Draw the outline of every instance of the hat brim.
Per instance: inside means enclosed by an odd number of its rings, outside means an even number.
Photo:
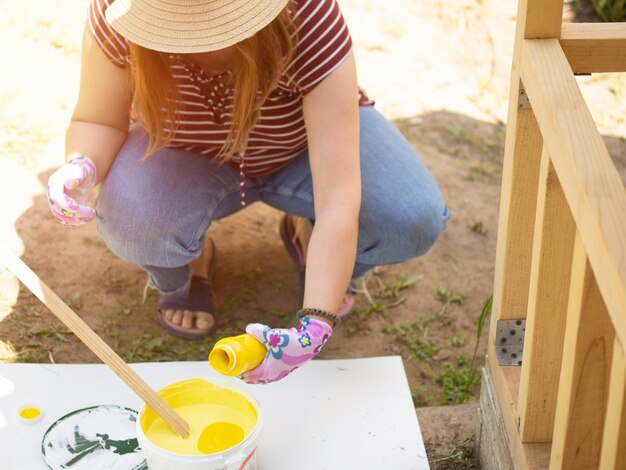
[[[113,29],[129,41],[152,50],[169,53],[190,53],[207,52],[226,48],[252,36],[276,18],[285,7],[289,0],[178,0],[174,2],[163,0],[114,0],[106,10],[106,19]]]

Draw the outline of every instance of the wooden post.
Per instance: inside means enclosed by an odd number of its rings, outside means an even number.
[[[519,0],[510,87],[507,131],[504,157],[495,272],[493,308],[490,331],[495,339],[496,320],[525,318],[528,301],[528,286],[530,275],[530,256],[532,245],[534,225],[534,211],[536,200],[539,166],[543,141],[532,109],[519,109],[518,104],[520,89],[520,70],[523,41],[528,38],[559,38],[561,30],[563,4],[562,0]]]
[[[520,5],[526,4],[526,9],[524,23],[524,30],[523,39],[530,39],[559,38],[561,34],[563,10],[563,0],[521,0]]]
[[[597,468],[602,458],[602,468],[626,468],[626,359],[622,346],[626,345],[626,192],[577,86],[572,67],[579,71],[623,70],[626,66],[626,29],[621,26],[562,25],[563,0],[519,0],[509,99],[508,123],[503,170],[492,313],[487,361],[481,395],[478,453],[486,468]],[[498,364],[495,341],[499,321],[527,318],[522,368]],[[610,388],[611,403],[607,405],[609,390],[609,361],[614,347]]]
[[[616,338],[613,348],[613,355],[608,402],[605,423],[600,464],[600,469],[611,469],[618,470],[626,468],[626,355],[622,346]]]
[[[592,266],[605,303],[621,343],[626,345],[626,286],[626,244],[623,239],[626,232],[626,193],[621,179],[590,113],[566,58],[556,39],[525,40],[522,61],[522,77],[547,147]]]
[[[496,361],[494,346],[498,320],[526,318],[529,288],[536,201],[543,140],[533,110],[528,108],[522,109],[518,106],[521,86],[520,75],[523,41],[527,38],[560,37],[563,2],[559,0],[519,0],[515,42],[512,61],[507,129],[503,170],[494,283],[493,305],[489,338],[488,369],[493,380],[484,383],[482,387],[493,387],[492,395],[499,404],[502,415],[490,409],[483,412],[500,416],[507,431],[507,439],[494,441],[486,438],[479,446],[490,446],[495,454],[509,454],[521,469],[530,464],[547,465],[546,457],[548,449],[542,444],[523,446],[517,434],[516,409],[520,371],[520,367],[500,367]],[[496,448],[499,443],[509,443],[509,448]],[[494,400],[483,400],[486,406]],[[500,459],[501,463],[509,459]]]
[[[559,181],[550,160],[550,156],[544,146],[542,157],[533,248],[528,312],[524,344],[524,352],[518,404],[521,442],[550,442],[552,438],[558,388],[558,377],[560,372],[569,289],[570,273],[576,228]]]
[[[607,403],[614,336],[614,331],[588,260],[581,238],[577,234],[571,276],[570,297],[563,355],[563,366],[560,379],[554,432],[550,464],[550,469],[598,469]]]

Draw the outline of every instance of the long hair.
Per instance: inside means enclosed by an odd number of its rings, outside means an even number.
[[[261,106],[276,86],[282,73],[293,58],[295,50],[295,30],[289,5],[271,23],[251,37],[235,44],[233,84],[234,91],[233,114],[230,128],[225,142],[217,157],[224,161],[229,160],[235,153],[243,152],[247,144],[248,138],[260,115]],[[144,157],[148,158],[161,148],[168,145],[174,136],[177,126],[176,121],[177,103],[176,85],[171,73],[169,55],[130,43],[131,81],[133,93],[133,111],[145,127],[149,136],[149,144]]]

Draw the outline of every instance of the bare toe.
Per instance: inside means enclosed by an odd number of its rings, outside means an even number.
[[[183,315],[183,311],[180,310],[176,310],[173,315],[171,322],[176,325],[180,325],[182,321]]]
[[[167,320],[171,321],[175,312],[175,310],[168,309],[170,310],[164,310],[164,316]]]
[[[214,324],[214,319],[212,314],[202,312],[198,312],[196,315],[196,326],[198,329],[208,331]]]
[[[194,312],[187,310],[183,311],[183,316],[181,324],[182,327],[188,329],[192,329],[194,326],[194,321],[195,317]]]

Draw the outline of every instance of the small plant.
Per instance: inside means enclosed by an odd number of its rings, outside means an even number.
[[[468,367],[465,356],[462,353],[457,360],[457,364],[448,364],[445,368],[439,379],[442,387],[441,397],[440,401],[441,405],[449,404],[460,404],[466,402],[471,396],[472,390],[478,379],[477,369]]]
[[[438,352],[439,348],[436,344],[417,335],[425,329],[423,323],[419,321],[419,320],[409,325],[402,325],[394,327],[384,327],[383,332],[390,334],[398,341],[402,342],[409,351],[419,360],[425,360],[431,358],[434,354]]]
[[[444,286],[439,286],[437,293],[437,299],[442,302],[442,306],[435,316],[440,316],[444,314],[447,310],[450,305],[453,304],[463,305],[465,298],[461,295],[448,290]]]
[[[365,309],[359,308],[355,308],[349,320],[345,325],[344,333],[346,337],[351,337],[362,331],[366,320],[374,314],[379,313],[385,316],[386,310],[386,306],[381,303],[377,302]]]
[[[590,0],[595,11],[603,20],[613,22],[621,22],[626,20],[626,0]]]
[[[414,286],[417,282],[421,280],[423,276],[419,275],[411,275],[413,276],[403,277],[385,287],[385,297],[387,298],[394,299],[398,297],[399,292],[410,287]]]
[[[493,294],[487,300],[481,312],[476,331],[476,342],[472,357],[469,366],[464,354],[460,354],[456,364],[448,364],[440,376],[439,380],[442,386],[442,392],[440,401],[442,405],[448,403],[458,404],[467,401],[471,396],[472,389],[479,381],[479,377],[478,366],[476,360],[478,347],[486,319],[492,309]]]
[[[467,343],[467,335],[463,333],[455,335],[452,339],[451,344],[451,345],[456,348],[460,348],[464,347]]]
[[[69,298],[65,300],[65,302],[71,309],[75,310],[79,310],[82,306],[81,294],[77,292],[78,293],[73,293]]]
[[[170,360],[175,359],[171,355],[169,349],[166,344],[167,339],[165,337],[158,335],[152,335],[146,333],[134,339],[128,346],[126,350],[126,362],[141,362],[155,360],[155,361]]]
[[[118,274],[112,274],[109,280],[109,287],[111,291],[116,292],[120,292],[129,284],[130,280],[126,276]]]
[[[429,401],[426,397],[426,388],[419,386],[414,388],[411,392],[412,397],[413,401],[415,407],[418,407],[427,405]]]

